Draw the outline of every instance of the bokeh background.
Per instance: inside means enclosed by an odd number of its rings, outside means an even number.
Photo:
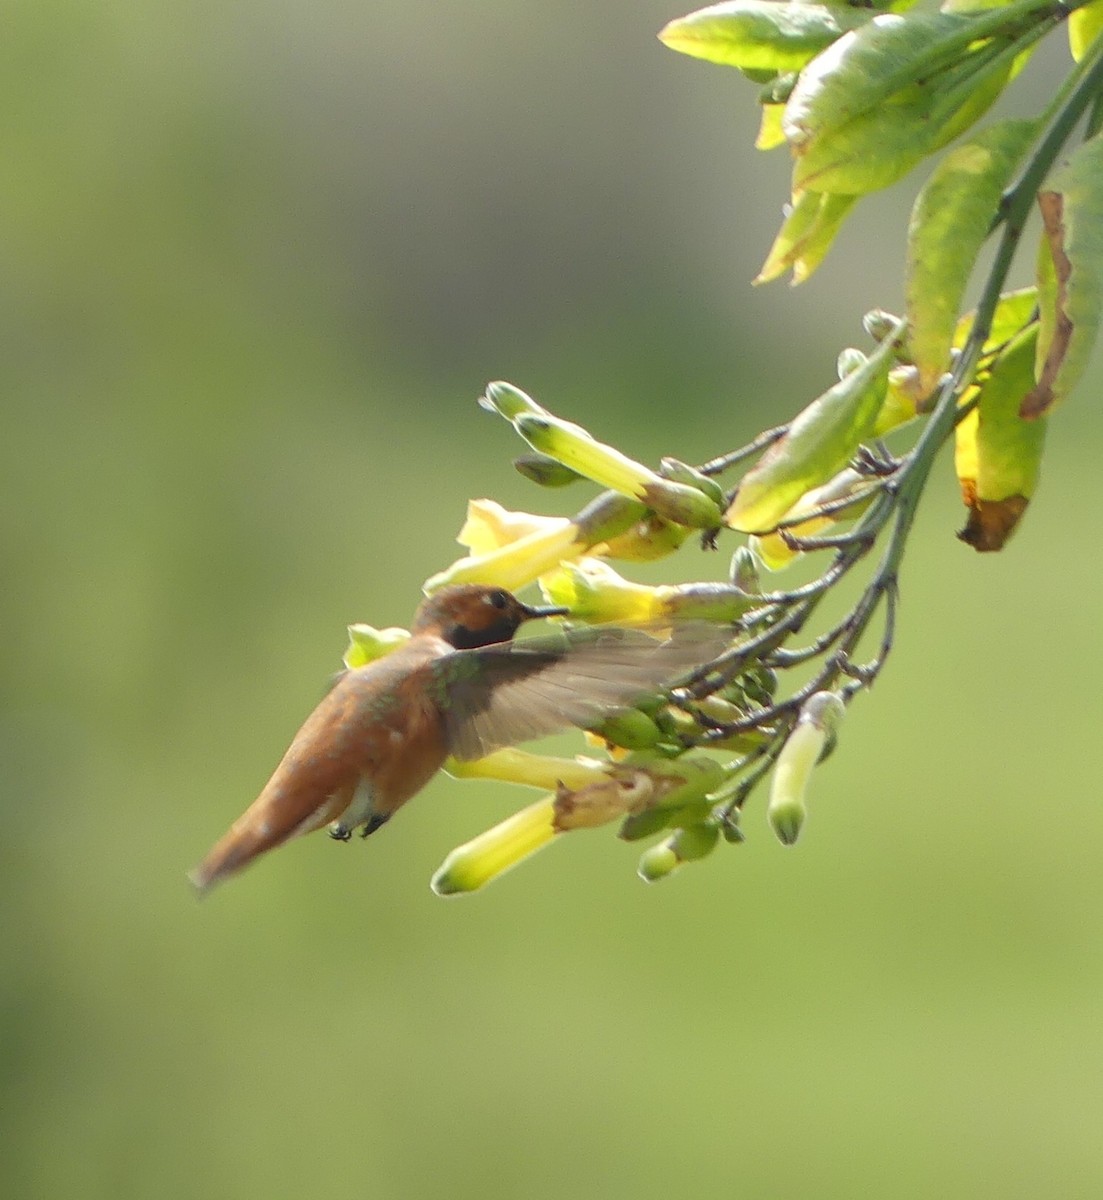
[[[0,1192],[13,1197],[629,1197],[1097,1197],[1103,1187],[1100,714],[1098,371],[1054,423],[1044,487],[1007,553],[980,559],[952,537],[961,520],[949,458],[939,464],[907,557],[899,647],[877,690],[850,713],[839,752],[817,776],[811,821],[799,848],[785,852],[766,830],[760,797],[747,815],[751,839],[653,889],[634,878],[637,853],[605,831],[571,837],[477,896],[445,903],[426,886],[443,854],[528,799],[512,789],[439,779],[379,837],[341,848],[318,836],[284,850],[198,906],[183,874],[256,792],[342,654],[347,622],[405,623],[425,577],[450,561],[467,497],[486,494],[517,507],[569,512],[585,495],[542,493],[510,472],[514,435],[473,405],[486,378],[507,378],[641,458],[703,459],[790,415],[831,381],[838,348],[862,343],[861,312],[899,305],[902,231],[914,180],[863,204],[821,273],[802,289],[749,287],[781,214],[786,160],[753,154],[754,90],[737,76],[666,52],[653,35],[678,10],[656,0],[549,4],[212,3],[96,5],[39,0],[9,5],[0,52],[0,293],[4,392],[0,455],[0,788],[3,872]],[[672,569],[684,578],[721,578],[728,558],[688,549]],[[1021,82],[1024,106],[1047,91],[1064,60],[1056,51]]]

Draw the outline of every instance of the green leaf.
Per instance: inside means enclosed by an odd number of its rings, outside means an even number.
[[[879,15],[863,27],[838,39],[804,70],[788,104],[784,123],[786,138],[797,151],[905,92],[904,100],[916,99],[916,91],[928,90],[938,74],[950,68],[960,68],[967,52],[980,53],[983,40],[1002,33],[1023,15],[1024,5],[977,15],[924,12]],[[1047,6],[1043,0],[1033,0],[1027,11]]]
[[[1019,414],[1023,398],[1033,385],[1038,326],[1033,324],[1012,341],[996,359],[985,381],[980,385],[977,407],[959,424],[955,432],[955,466],[970,515],[959,537],[979,551],[995,551],[1002,548],[1019,522],[1037,485],[1044,446],[1046,420],[1026,420]]]
[[[1039,286],[1041,324],[1035,369],[1037,384],[1023,401],[1022,415],[1035,418],[1047,412],[1073,389],[1086,369],[1103,311],[1103,135],[1098,135],[1077,148],[1037,196],[1045,229],[1040,259]]]
[[[917,84],[893,96],[890,100],[807,145],[796,160],[793,178],[794,193],[806,188],[835,193],[862,194],[890,186],[931,153],[955,138],[981,116],[997,98],[1010,77],[1020,50],[1015,48],[990,51],[963,61],[954,71],[945,71],[923,86]]]
[[[843,34],[869,22],[870,12],[844,7],[828,7],[817,4],[779,3],[769,0],[730,0],[700,10],[670,22],[657,36],[667,47],[700,59],[745,70],[767,69],[782,72],[799,70]]]
[[[863,439],[869,435],[886,395],[888,375],[904,325],[900,322],[891,336],[885,339],[864,365],[852,372],[805,408],[793,422],[787,435],[774,445],[744,477],[724,520],[729,526],[746,533],[768,533],[807,491],[826,482],[848,463]]]
[[[764,283],[779,277],[792,268],[794,285],[804,282],[821,263],[839,230],[859,197],[852,195],[834,195],[808,190],[801,193],[789,210],[755,282]]]
[[[754,144],[756,149],[763,150],[770,150],[785,144],[785,139],[781,124],[784,111],[784,104],[767,103],[762,105],[761,120],[758,134]]]
[[[1033,286],[1001,294],[990,325],[990,329],[982,350],[987,352],[1016,336],[1035,318],[1038,305],[1038,290]],[[976,311],[971,311],[959,319],[953,338],[953,346],[960,349],[965,345],[972,328]]]
[[[1071,54],[1075,61],[1081,61],[1090,46],[1103,30],[1103,0],[1094,0],[1071,14],[1068,23],[1068,35]]]
[[[908,236],[906,276],[907,317],[909,324],[908,344],[912,360],[919,369],[921,392],[929,393],[949,366],[949,357],[962,298],[978,254],[999,210],[1000,199],[1018,163],[1037,130],[1037,122],[1008,120],[989,127],[945,156],[920,193],[913,207]]]

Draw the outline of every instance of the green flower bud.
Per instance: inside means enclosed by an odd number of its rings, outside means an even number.
[[[637,869],[640,878],[644,881],[650,883],[660,880],[673,872],[681,865],[674,850],[665,842],[651,847],[642,854]]]
[[[618,708],[605,717],[598,726],[592,727],[591,731],[609,743],[630,750],[642,750],[651,748],[663,740],[663,733],[652,719],[636,708]]]
[[[875,341],[880,342],[893,335],[901,323],[901,318],[881,309],[874,309],[866,313],[862,320],[863,327],[866,331]]]
[[[806,701],[795,725],[780,753],[772,774],[767,816],[773,830],[783,844],[791,845],[796,842],[807,815],[805,794],[812,771],[819,760],[830,733],[834,731],[845,710],[842,699],[835,693],[820,691]]]
[[[669,810],[661,808],[649,808],[636,813],[629,814],[624,820],[618,832],[619,839],[630,842],[640,840],[654,835],[667,827],[672,815]]]
[[[543,487],[556,488],[566,486],[582,478],[578,473],[554,459],[534,452],[514,458],[513,465],[518,472],[531,481]]]
[[[751,549],[746,546],[739,546],[733,554],[729,571],[729,576],[731,583],[748,595],[756,596],[761,593],[761,584],[757,558]]]
[[[680,862],[696,861],[710,854],[718,844],[720,833],[718,825],[712,821],[681,827],[671,836],[670,845]]]
[[[541,414],[546,411],[523,391],[504,381],[488,383],[484,394],[479,401],[480,406],[490,411],[495,411],[510,421],[522,413]]]
[[[611,447],[599,442],[580,426],[545,413],[537,414],[521,412],[514,419],[515,428],[534,449],[559,461],[585,477],[641,502],[676,523],[701,528],[716,528],[720,523],[721,512],[718,505],[697,488],[664,480],[644,466]]]
[[[842,380],[863,366],[868,360],[868,355],[855,348],[844,348],[837,357],[837,377]]]
[[[700,821],[677,829],[667,839],[644,852],[639,861],[638,874],[646,882],[655,882],[670,875],[685,863],[699,860],[711,853],[718,843],[720,835],[719,826],[713,821]]]
[[[725,814],[719,821],[720,832],[726,842],[730,844],[742,844],[745,840],[745,834],[741,826],[740,819],[742,814],[740,809],[736,808]]]
[[[768,810],[768,818],[774,832],[783,845],[789,846],[796,843],[807,815],[807,808],[797,797],[790,797],[785,800],[772,801]]]
[[[714,479],[701,473],[691,466],[671,457],[664,457],[660,462],[660,475],[666,479],[695,488],[712,499],[719,509],[726,503],[723,490]]]

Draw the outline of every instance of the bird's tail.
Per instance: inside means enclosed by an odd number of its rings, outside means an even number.
[[[267,787],[254,803],[238,818],[197,867],[189,873],[189,880],[201,895],[210,890],[213,886],[237,873],[262,854],[300,835],[328,824],[347,807],[349,796],[339,792],[304,818],[290,823],[281,819],[281,806]]]

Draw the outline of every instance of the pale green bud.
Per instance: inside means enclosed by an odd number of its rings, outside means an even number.
[[[751,549],[747,546],[740,546],[735,551],[732,558],[729,571],[730,582],[748,595],[757,595],[761,593],[761,584],[757,558]]]
[[[545,455],[534,452],[514,458],[513,465],[518,472],[531,481],[543,487],[556,488],[566,486],[582,478],[579,474],[556,460]]]
[[[651,847],[642,854],[638,866],[638,874],[643,881],[651,883],[662,879],[677,869],[680,863],[674,850],[665,842]]]
[[[850,347],[842,349],[837,358],[837,375],[840,380],[844,379],[855,371],[861,368],[868,360],[868,356],[858,349]]]
[[[832,692],[819,692],[806,701],[795,725],[779,755],[772,774],[767,816],[773,830],[784,845],[791,845],[796,842],[807,815],[805,795],[812,771],[821,757],[829,735],[835,729],[846,709],[841,697]]]
[[[660,729],[653,720],[638,709],[626,707],[614,710],[603,719],[599,725],[592,727],[591,731],[606,741],[624,749],[633,750],[649,749],[662,741],[664,736]]]
[[[513,385],[503,381],[497,381],[487,385],[484,395],[479,400],[480,406],[490,411],[495,411],[510,421],[522,413],[541,414],[545,411],[541,406],[525,393]]]

